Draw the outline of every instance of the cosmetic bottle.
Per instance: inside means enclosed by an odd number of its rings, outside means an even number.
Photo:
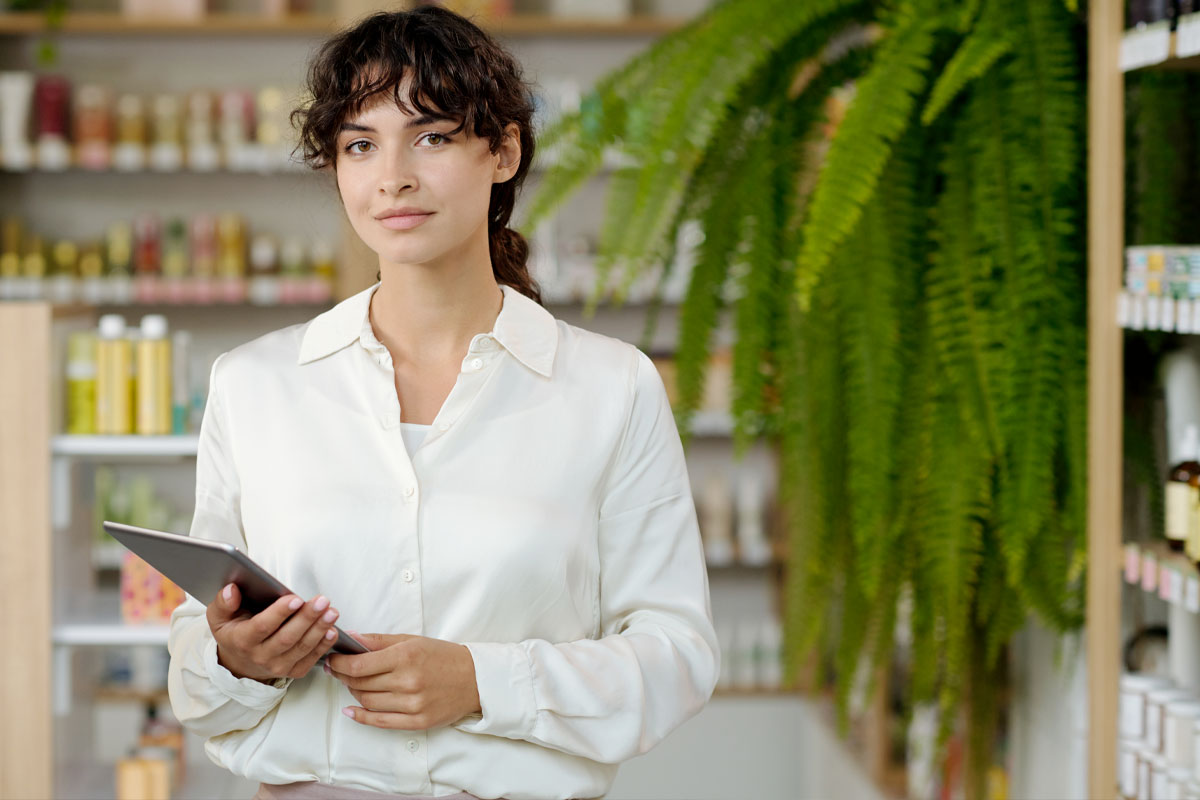
[[[280,171],[288,167],[289,153],[285,146],[285,132],[291,128],[288,122],[283,92],[277,87],[263,87],[256,93],[256,118],[255,139],[251,146],[256,169],[265,172]]]
[[[172,362],[172,420],[171,433],[177,435],[190,433],[190,400],[191,394],[190,373],[191,334],[185,330],[176,330],[172,336],[171,348]]]
[[[74,242],[67,240],[60,240],[52,247],[50,263],[50,272],[46,285],[45,295],[50,302],[63,304],[72,303],[78,298],[78,249]]]
[[[110,170],[112,159],[112,143],[111,94],[107,88],[99,85],[90,84],[80,86],[75,94],[73,125],[76,163],[83,169],[101,171]]]
[[[133,374],[132,343],[126,331],[124,316],[116,314],[105,314],[99,319],[99,337],[97,348],[97,433],[104,435],[127,435],[133,432]]]
[[[299,238],[290,237],[283,240],[280,248],[279,261],[280,259],[279,302],[287,304],[308,301],[309,287],[312,281],[305,262],[305,246]]]
[[[36,120],[35,159],[38,169],[59,172],[67,169],[72,163],[71,149],[67,139],[68,127],[68,110],[70,99],[70,87],[65,78],[55,75],[42,75],[37,78],[35,88],[35,114]]]
[[[143,102],[140,96],[133,94],[122,94],[117,101],[116,142],[113,151],[113,168],[122,171],[142,171],[146,165],[146,122]]]
[[[260,233],[252,236],[249,252],[249,264],[250,270],[247,288],[247,297],[250,302],[259,305],[277,305],[280,301],[280,281],[278,259],[278,247],[275,237],[265,233]]]
[[[1197,505],[1200,501],[1200,466],[1197,460],[1197,451],[1200,446],[1200,433],[1195,425],[1188,425],[1178,450],[1183,459],[1170,468],[1165,489],[1166,518],[1165,533],[1170,549],[1177,551],[1184,551],[1193,523],[1193,516],[1197,514]]]
[[[157,215],[152,213],[143,213],[136,219],[134,228],[133,270],[135,285],[135,296],[138,302],[153,303],[161,301],[160,290],[162,235],[162,225]]]
[[[179,99],[173,94],[160,94],[155,97],[153,103],[153,135],[149,155],[149,161],[152,169],[163,172],[175,172],[181,169],[184,161],[183,142],[183,126]]]
[[[189,253],[189,239],[187,222],[182,218],[173,216],[164,226],[162,239],[160,295],[164,301],[177,304],[187,302],[190,298],[187,285],[187,280]]]
[[[133,271],[133,229],[129,223],[124,221],[111,224],[107,232],[106,253],[108,269],[107,281],[109,292],[109,302],[116,304],[127,304],[132,302],[134,298]]]
[[[4,218],[0,231],[0,301],[18,299],[21,265],[21,249],[22,231],[20,221],[14,217]]]
[[[6,71],[0,73],[0,156],[6,169],[16,171],[26,171],[32,169],[34,162],[34,152],[29,136],[34,86],[34,75],[29,71]]]
[[[246,232],[241,216],[233,213],[222,213],[217,218],[217,258],[216,265],[220,298],[225,302],[235,303],[245,301],[245,280],[247,271]]]
[[[84,247],[81,252],[78,265],[79,281],[79,295],[82,302],[93,305],[98,305],[107,301],[108,295],[106,281],[103,274],[104,270],[104,264],[100,245],[92,241]]]
[[[200,172],[211,172],[219,168],[221,164],[220,150],[216,144],[215,123],[215,98],[211,92],[199,90],[189,94],[187,101],[187,115],[185,131],[186,158],[188,169]]]
[[[701,519],[700,528],[704,545],[706,561],[710,566],[722,566],[731,564],[734,560],[733,519],[732,497],[728,477],[720,472],[712,472],[706,477],[701,504]]]
[[[324,302],[334,295],[336,288],[337,276],[335,259],[333,246],[327,240],[318,240],[312,245],[311,256],[312,275],[318,280],[313,282],[313,289],[309,299],[314,302]],[[321,292],[323,283],[324,293]]]
[[[191,268],[191,278],[189,282],[192,302],[207,304],[212,303],[217,297],[216,275],[217,253],[217,235],[216,220],[209,214],[197,214],[192,217],[189,226],[189,241]]]
[[[168,435],[172,428],[172,401],[171,382],[173,374],[171,366],[171,344],[168,338],[168,323],[166,317],[152,313],[141,318],[140,335],[136,345],[137,402],[136,429],[139,435]]]
[[[96,433],[97,339],[95,331],[81,331],[70,334],[68,338],[68,349],[66,371],[67,409],[66,434],[74,435],[90,435]]]
[[[254,129],[254,94],[241,90],[231,89],[220,93],[220,141],[223,151],[227,168],[233,171],[247,171],[256,169],[253,159],[252,148],[248,146]]]
[[[764,529],[764,494],[759,477],[744,464],[738,467],[737,492],[737,521],[736,532],[740,563],[755,566],[761,566],[771,562],[772,551]]]
[[[22,260],[21,271],[22,282],[21,287],[23,299],[34,300],[43,299],[45,281],[48,271],[48,262],[42,237],[34,235],[28,238],[26,252]]]

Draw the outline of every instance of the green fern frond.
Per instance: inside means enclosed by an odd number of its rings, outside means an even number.
[[[813,195],[804,228],[803,243],[798,260],[796,298],[801,308],[806,308],[819,278],[834,253],[859,220],[863,208],[873,194],[894,144],[906,126],[917,97],[928,83],[929,60],[935,41],[935,32],[944,24],[940,16],[913,15],[884,41],[871,68],[859,83],[856,95],[839,127]]]
[[[971,82],[978,78],[1011,49],[1012,45],[1009,39],[991,26],[980,24],[959,47],[934,85],[921,116],[922,123],[928,125],[939,116],[948,104]]]

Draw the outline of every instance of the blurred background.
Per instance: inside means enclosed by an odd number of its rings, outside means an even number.
[[[1200,798],[1200,239],[1200,10],[1192,0],[464,0],[449,2],[512,49],[535,93],[538,151],[513,221],[531,243],[531,269],[554,316],[641,346],[663,374],[686,448],[724,666],[713,700],[651,752],[622,765],[613,800],[791,798]],[[187,534],[193,509],[197,435],[215,356],[264,333],[307,320],[374,283],[378,262],[347,224],[333,180],[298,164],[289,112],[301,104],[306,63],[325,37],[372,11],[411,7],[360,0],[0,0],[0,596],[11,640],[0,660],[0,798],[249,798],[258,786],[217,768],[173,717],[166,691],[167,621],[183,592],[100,531],[103,518]]]

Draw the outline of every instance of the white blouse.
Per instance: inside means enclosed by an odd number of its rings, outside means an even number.
[[[234,543],[306,600],[322,592],[340,612],[338,627],[367,632],[413,634],[466,644],[474,660],[482,711],[447,726],[420,731],[381,729],[353,721],[340,709],[358,703],[343,684],[317,667],[304,677],[267,684],[234,675],[219,665],[202,598],[187,597],[170,618],[169,693],[173,711],[187,728],[205,738],[208,757],[237,775],[268,783],[315,781],[383,792],[442,795],[465,791],[483,798],[596,798],[608,792],[620,762],[648,751],[706,704],[715,686],[721,660],[712,622],[708,580],[684,453],[662,379],[648,356],[629,343],[570,325],[507,285],[493,331],[474,335],[454,386],[422,439],[406,447],[390,355],[372,332],[367,308],[378,283],[309,321],[266,334],[216,357],[199,438],[195,513],[189,535]]]

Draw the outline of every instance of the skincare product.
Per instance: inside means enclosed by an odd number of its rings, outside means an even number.
[[[117,102],[116,141],[113,152],[113,165],[115,169],[123,171],[137,171],[145,168],[146,160],[146,124],[143,100],[137,94],[122,94]]]
[[[104,435],[127,435],[133,433],[133,376],[132,343],[127,333],[123,316],[115,314],[106,314],[99,319],[99,338],[97,349],[97,433]]]
[[[76,161],[81,168],[92,170],[107,170],[111,168],[113,127],[111,115],[112,99],[108,89],[99,85],[90,84],[80,86],[75,95],[73,125]]]
[[[67,140],[68,126],[68,110],[70,99],[70,85],[63,77],[55,75],[43,75],[38,77],[35,88],[36,134],[35,143],[35,158],[39,169],[50,171],[63,171],[71,165],[71,150]]]
[[[88,435],[96,433],[97,349],[97,337],[94,331],[73,332],[68,338],[68,346],[66,372],[66,400],[67,410],[66,433],[73,435]]]
[[[143,435],[169,435],[172,429],[171,346],[168,336],[168,321],[163,315],[152,314],[142,317],[140,328],[141,334],[136,344],[137,374],[136,392],[137,396],[136,427],[137,433]]]
[[[1165,489],[1165,534],[1171,550],[1182,551],[1189,540],[1189,534],[1196,524],[1195,517],[1200,514],[1200,464],[1197,460],[1200,449],[1200,432],[1195,424],[1186,426],[1183,440],[1179,447],[1182,459],[1170,469]]]
[[[34,161],[34,153],[30,141],[30,119],[34,88],[34,77],[31,72],[21,71],[0,72],[0,156],[6,169],[23,172],[32,168]]]

